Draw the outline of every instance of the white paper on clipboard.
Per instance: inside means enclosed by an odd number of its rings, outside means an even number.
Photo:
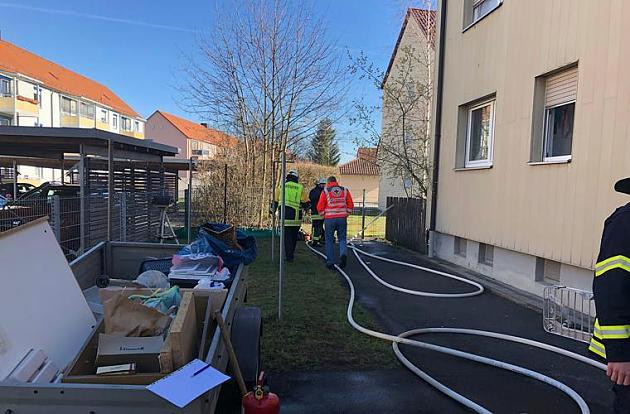
[[[230,379],[231,378],[212,367],[206,369],[198,374],[193,376],[194,373],[208,365],[199,359],[195,359],[171,374],[147,386],[148,390],[165,399],[180,408],[182,408],[204,393]]]

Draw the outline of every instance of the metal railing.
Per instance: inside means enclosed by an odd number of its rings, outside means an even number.
[[[595,304],[591,292],[559,285],[545,287],[543,293],[543,327],[546,332],[558,335],[587,343],[590,341],[593,331],[593,325],[595,318]]]

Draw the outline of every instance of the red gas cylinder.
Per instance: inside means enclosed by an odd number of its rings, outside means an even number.
[[[264,372],[261,372],[260,376],[259,376],[255,390],[246,394],[243,398],[242,401],[243,410],[244,414],[279,414],[280,410],[280,402],[279,398],[276,394],[269,392],[265,392],[262,387]]]

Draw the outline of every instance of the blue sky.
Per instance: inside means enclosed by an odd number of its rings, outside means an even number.
[[[195,116],[182,111],[177,104],[176,77],[180,75],[183,57],[194,50],[196,40],[195,33],[211,26],[215,7],[223,7],[222,0],[55,0],[22,0],[0,1],[0,27],[2,38],[108,86],[146,118],[157,108],[198,121]],[[362,50],[378,65],[384,68],[387,64],[401,24],[405,0],[317,0],[313,2],[328,22],[330,36],[337,41],[339,46],[357,53]],[[343,121],[337,127],[344,161],[352,158],[356,150],[351,131]],[[363,98],[369,103],[378,103],[378,94],[369,83],[357,81],[353,84],[350,99]]]

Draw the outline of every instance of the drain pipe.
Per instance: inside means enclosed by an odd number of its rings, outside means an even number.
[[[430,257],[434,257],[434,251],[436,223],[439,169],[441,136],[442,116],[443,91],[444,69],[444,53],[446,32],[447,0],[441,0],[440,13],[439,44],[438,69],[437,78],[435,127],[434,140],[433,166],[432,177],[431,208],[429,229],[428,252]]]

